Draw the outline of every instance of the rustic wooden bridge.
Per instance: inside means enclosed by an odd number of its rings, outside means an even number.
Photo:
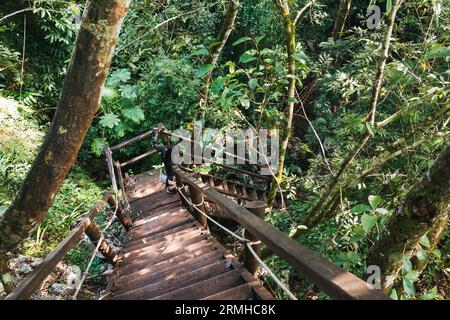
[[[382,291],[373,288],[362,280],[298,243],[263,220],[266,197],[265,189],[208,174],[203,174],[184,167],[175,167],[178,194],[168,194],[160,180],[159,171],[149,171],[134,175],[123,174],[124,168],[156,153],[150,151],[122,163],[113,160],[113,152],[149,137],[152,132],[148,132],[105,150],[108,167],[113,184],[113,192],[108,192],[44,261],[32,272],[24,280],[6,299],[28,299],[72,247],[86,234],[107,260],[115,266],[108,282],[105,299],[141,299],[184,300],[201,299],[268,300],[273,298],[261,281],[255,278],[258,268],[258,256],[261,251],[261,242],[270,250],[290,263],[299,275],[309,279],[333,299],[389,299]],[[252,250],[246,247],[242,264],[210,234],[208,222],[216,219],[231,219],[245,228],[245,238],[254,242],[247,244]],[[94,221],[95,216],[108,204],[127,232],[121,252],[114,252]],[[262,176],[241,169],[226,166],[222,168],[249,175],[254,179],[267,179]],[[120,194],[116,184],[117,176],[120,188],[121,200],[117,203],[114,196]],[[278,204],[282,206],[282,202],[278,197]]]

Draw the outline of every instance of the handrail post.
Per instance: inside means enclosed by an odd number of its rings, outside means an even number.
[[[105,257],[110,263],[115,264],[118,258],[118,254],[112,249],[110,245],[104,237],[101,231],[98,227],[94,222],[91,222],[88,226],[85,231],[85,233],[89,238],[94,245],[95,247],[98,243],[98,241],[102,241],[99,247],[99,250]]]
[[[131,210],[129,209],[131,208],[127,197],[124,183],[122,174],[121,167],[120,163],[117,161],[115,161],[115,166],[117,170],[119,178],[119,181],[122,193],[124,205],[123,211],[122,212],[131,223],[132,220],[129,214]]]
[[[177,171],[174,172],[176,180],[176,185],[177,189],[185,188],[184,187],[183,182],[181,177]],[[183,190],[178,190],[179,196],[183,205],[185,208],[189,208],[189,203],[187,203],[187,202],[183,196],[181,196],[181,192],[183,192]]]
[[[116,196],[118,195],[118,191],[116,179],[114,169],[113,162],[112,153],[109,147],[105,147],[104,151],[105,151],[107,165],[108,167],[108,169],[111,179],[113,191]]]
[[[112,197],[108,199],[108,203],[111,209],[117,212],[116,213],[116,214],[120,221],[123,227],[128,231],[131,226],[132,226],[132,222],[127,217],[124,213],[122,209],[118,204],[115,199],[115,198]]]
[[[194,214],[201,225],[205,230],[209,230],[208,226],[207,219],[204,215],[199,212],[197,212],[196,208],[201,211],[205,212],[205,208],[203,194],[198,190],[190,185],[189,186],[189,191],[191,199],[192,204],[201,204],[194,207]]]
[[[252,254],[249,249],[245,245],[244,254],[244,265],[249,272],[255,277],[259,264],[255,257]],[[259,218],[264,219],[265,211],[266,207],[266,203],[262,201],[251,201],[253,202],[248,202],[245,206],[246,209]],[[261,254],[261,244],[253,244],[252,248],[259,258]],[[245,231],[245,237],[253,242],[259,240],[253,235],[246,230]]]

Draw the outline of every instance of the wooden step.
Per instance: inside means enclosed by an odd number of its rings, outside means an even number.
[[[224,259],[223,253],[218,250],[214,250],[203,255],[175,263],[156,264],[155,266],[143,269],[135,273],[122,276],[114,279],[114,286],[120,289],[122,285],[131,284],[137,282],[144,282],[148,284],[158,281],[175,270],[181,273],[196,269]]]
[[[214,294],[202,299],[203,300],[252,300],[255,298],[251,286],[247,283],[243,284],[216,294]]]
[[[193,224],[186,224],[188,225],[183,225],[175,229],[167,230],[162,234],[158,234],[150,237],[137,240],[139,243],[130,242],[122,248],[122,251],[131,252],[150,246],[160,243],[165,242],[171,241],[175,240],[180,237],[184,237],[194,235],[198,235],[206,231],[198,227]]]
[[[124,292],[120,294],[116,293],[114,295],[114,299],[136,299],[137,296],[140,299],[150,299],[153,297],[169,293],[178,289],[191,285],[227,272],[225,268],[226,260],[222,260],[202,267],[198,269],[188,271],[184,273],[178,272],[176,270],[164,278],[157,282],[146,284],[145,282],[141,282],[133,284],[123,290]]]
[[[204,298],[221,292],[232,288],[240,285],[243,283],[243,279],[240,276],[240,270],[232,270],[214,277],[185,287],[162,295],[151,298],[153,300],[196,300]]]
[[[154,258],[170,254],[175,251],[179,251],[180,249],[189,247],[190,245],[194,245],[209,239],[209,235],[205,233],[197,236],[188,238],[183,240],[176,240],[164,245],[159,244],[145,248],[140,249],[136,251],[130,253],[126,252],[121,256],[121,261],[126,264],[145,259],[152,262]]]
[[[160,226],[152,229],[147,229],[146,231],[148,232],[141,232],[140,235],[136,235],[132,237],[133,238],[129,237],[125,240],[128,244],[129,241],[135,241],[150,237],[150,236],[154,236],[166,231],[171,230],[183,225],[188,224],[192,224],[195,220],[192,216],[188,216],[183,219],[179,219],[169,224]]]
[[[159,242],[164,241],[168,238],[176,237],[176,236],[185,234],[190,232],[201,231],[203,230],[200,227],[196,225],[195,221],[193,222],[184,224],[175,228],[164,231],[147,237],[134,240],[130,239],[123,245],[122,250],[131,250],[148,246]]]
[[[146,267],[151,263],[152,265],[173,258],[177,257],[179,255],[184,255],[185,259],[192,258],[206,253],[209,251],[213,251],[218,247],[214,244],[210,244],[212,243],[207,240],[191,245],[185,248],[181,248],[178,250],[166,255],[162,255],[155,258],[151,261],[143,260],[136,261],[129,263],[121,264],[121,262],[117,262],[117,274],[124,275],[129,273],[134,272]]]
[[[135,222],[129,231],[129,237],[133,237],[133,236],[138,234],[143,230],[147,229],[151,229],[167,223],[172,219],[182,217],[188,217],[187,211],[181,208],[173,209],[168,212],[159,213],[155,215],[151,215],[145,218],[139,220]]]

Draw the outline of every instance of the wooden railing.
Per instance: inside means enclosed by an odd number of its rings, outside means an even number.
[[[225,197],[220,193],[194,178],[191,174],[188,174],[178,167],[175,171],[178,186],[188,185],[192,203],[202,203],[203,197],[205,197],[216,204],[224,213],[241,225],[252,235],[252,239],[259,240],[263,243],[275,254],[289,262],[300,275],[308,279],[321,289],[333,299],[349,299],[358,300],[362,299],[379,300],[385,300],[390,299],[380,290],[376,289],[361,279],[330,262],[330,261],[298,243],[285,234],[264,221],[261,217]],[[201,215],[197,215],[201,224],[207,229],[207,220]]]
[[[53,271],[56,266],[64,257],[71,248],[80,240],[84,232],[94,245],[98,245],[98,241],[102,241],[99,246],[99,250],[112,265],[116,262],[118,255],[111,247],[96,224],[94,222],[94,218],[108,203],[111,209],[116,210],[117,205],[111,192],[107,192],[103,197],[77,225],[61,243],[49,254],[46,257],[31,273],[27,275],[21,283],[4,299],[7,300],[22,300],[29,299],[32,294],[37,290],[49,274]],[[120,217],[120,208],[117,208],[116,214],[124,225],[124,221]]]

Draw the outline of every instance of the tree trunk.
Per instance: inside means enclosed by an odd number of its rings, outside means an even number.
[[[344,29],[345,22],[349,13],[351,5],[352,0],[341,0],[339,8],[337,14],[334,27],[332,32],[332,36],[335,40],[336,39],[340,38],[342,33]]]
[[[209,89],[213,71],[216,65],[219,58],[220,54],[226,43],[234,27],[235,20],[240,4],[238,0],[230,0],[230,2],[226,13],[224,19],[221,29],[217,38],[214,42],[210,48],[210,53],[207,60],[205,64],[212,66],[206,75],[201,93],[200,101],[199,105],[200,111],[197,115],[197,121],[205,116],[205,111],[208,101]]]
[[[449,142],[435,161],[426,175],[417,183],[413,187],[405,197],[397,212],[392,215],[387,224],[379,240],[373,245],[369,251],[367,262],[368,265],[376,265],[380,267],[382,274],[382,285],[385,290],[389,291],[397,278],[402,266],[402,254],[411,257],[417,247],[420,240],[425,234],[429,233],[435,243],[442,234],[447,224],[450,212],[450,170],[450,144]]]
[[[327,207],[324,205],[328,203],[328,199],[333,193],[341,181],[342,177],[348,168],[369,140],[371,136],[371,131],[367,128],[363,135],[341,164],[337,173],[317,203],[309,212],[307,216],[307,219],[304,224],[310,228],[322,222],[326,216],[323,212],[327,212]],[[385,68],[392,37],[393,30],[395,22],[396,15],[403,0],[394,0],[392,8],[388,18],[388,22],[382,47],[382,51],[380,57],[375,78],[372,89],[372,96],[366,123],[368,127],[375,128],[376,125],[375,120],[376,110],[381,87],[383,81]],[[300,230],[293,237],[297,238],[304,232]]]
[[[130,0],[93,0],[87,2],[84,11],[82,22],[63,87],[61,97],[52,123],[39,152],[13,203],[0,218],[0,251],[4,252],[15,248],[21,241],[30,236],[35,227],[43,220],[64,179],[74,163],[83,140],[97,110],[100,99],[100,93],[108,72],[114,49],[124,17],[128,8]]]
[[[273,179],[272,186],[268,196],[268,203],[271,207],[274,201],[280,184],[282,180],[284,164],[287,149],[290,136],[291,136],[294,108],[295,101],[296,69],[295,59],[294,57],[296,49],[295,26],[292,21],[289,8],[288,1],[284,0],[275,0],[275,3],[279,9],[282,15],[284,23],[287,49],[288,55],[288,73],[289,81],[287,99],[287,118],[285,126],[282,128],[280,136],[281,140],[279,156],[279,161],[277,171]]]

